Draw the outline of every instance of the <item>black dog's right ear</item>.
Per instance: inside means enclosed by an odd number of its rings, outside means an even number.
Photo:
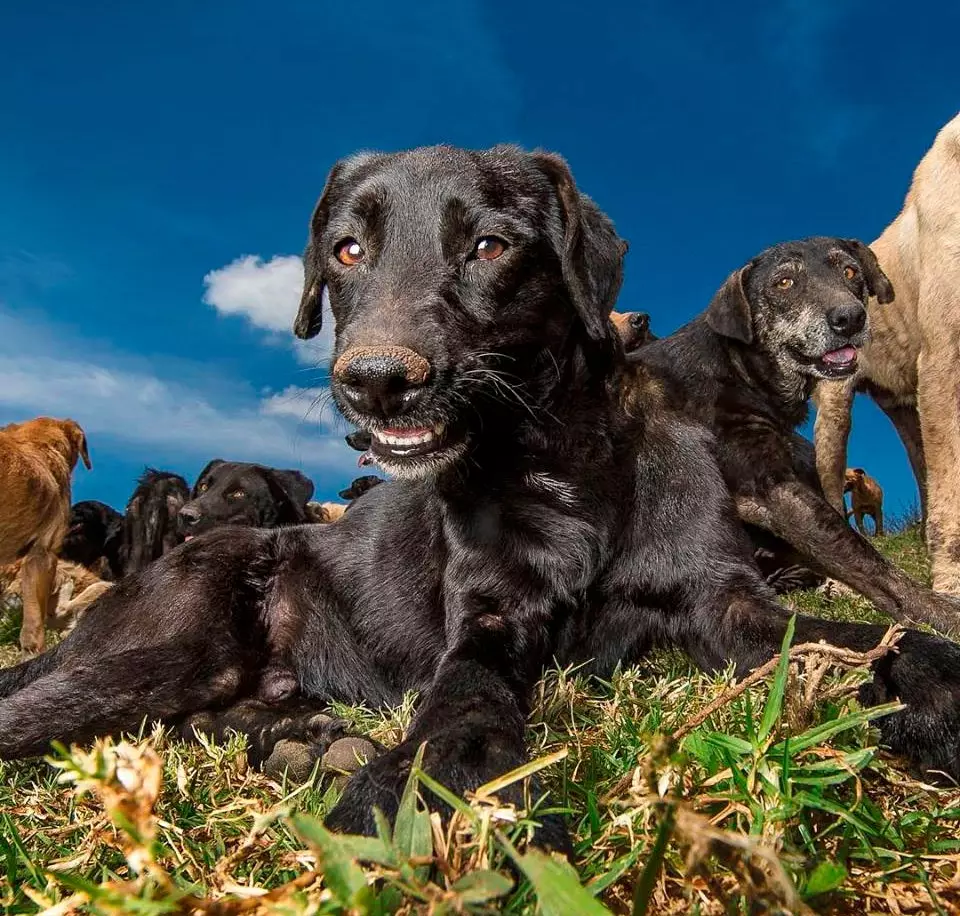
[[[225,460],[217,458],[210,461],[202,470],[196,479],[196,481],[190,493],[190,499],[196,498],[199,494],[198,488],[200,483],[206,476],[210,472],[215,468],[225,463]]]
[[[554,153],[536,152],[531,156],[554,186],[563,216],[564,236],[560,253],[563,277],[573,304],[590,338],[600,343],[613,343],[614,334],[609,318],[623,281],[623,259],[629,244],[618,236],[611,221],[591,199],[579,191],[566,162]]]
[[[894,287],[882,269],[876,256],[872,249],[857,239],[841,239],[844,248],[860,262],[868,292],[871,296],[876,298],[879,304],[888,304],[894,301],[895,297]]]
[[[304,286],[294,326],[294,332],[297,337],[306,340],[315,336],[321,331],[323,308],[327,298],[323,255],[319,248],[319,244],[328,221],[331,192],[344,170],[344,162],[338,162],[330,171],[322,193],[314,208],[311,218],[308,240],[303,257],[304,275]]]
[[[753,266],[752,262],[730,275],[712,299],[705,313],[706,324],[717,334],[749,344],[753,342],[753,331],[752,312],[745,286],[748,275]]]

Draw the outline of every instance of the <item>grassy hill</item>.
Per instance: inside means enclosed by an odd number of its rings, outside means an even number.
[[[795,650],[745,690],[733,690],[730,677],[702,675],[678,654],[662,653],[602,684],[556,669],[541,680],[528,736],[554,807],[566,811],[579,857],[575,869],[541,854],[517,852],[531,816],[496,805],[496,786],[459,806],[450,829],[417,810],[412,790],[395,828],[374,841],[339,838],[324,832],[318,821],[339,790],[329,775],[304,785],[270,779],[247,768],[242,739],[226,747],[193,747],[174,742],[160,730],[119,746],[107,742],[90,751],[59,752],[48,762],[0,764],[0,869],[0,903],[6,913],[332,913],[542,913],[558,916],[609,913],[960,913],[960,789],[941,790],[915,780],[901,762],[878,750],[870,716],[853,698],[869,659]],[[881,620],[866,601],[847,595],[810,593],[794,595],[789,603],[807,612],[845,619]],[[388,745],[397,740],[410,714],[410,703],[385,715],[361,709],[337,710]],[[904,569],[923,580],[929,571],[915,528],[876,542]],[[10,607],[0,619],[0,660],[9,663],[16,655],[18,612]]]

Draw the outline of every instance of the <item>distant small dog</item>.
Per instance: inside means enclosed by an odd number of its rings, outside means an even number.
[[[314,485],[305,475],[295,470],[282,470],[247,462],[230,462],[215,458],[204,468],[193,487],[189,501],[180,509],[178,522],[181,535],[189,538],[214,528],[228,525],[267,528],[304,523],[308,520],[307,503],[313,495]]]
[[[873,519],[875,536],[882,536],[884,532],[882,507],[883,499],[882,489],[877,481],[866,474],[863,468],[848,468],[845,474],[844,493],[851,493],[851,510],[846,513],[847,519],[853,516],[859,532],[866,536],[867,532],[864,523],[864,517],[869,516]]]
[[[82,565],[98,573],[102,579],[109,581],[119,579],[123,574],[121,552],[123,537],[123,515],[104,503],[92,499],[75,503],[71,509],[68,529],[59,552],[60,559]]]
[[[121,560],[125,576],[141,571],[165,553],[177,546],[183,539],[176,528],[179,511],[189,498],[189,486],[184,478],[176,474],[148,468],[140,478],[132,496],[126,507],[123,525]]]
[[[0,429],[0,563],[8,564],[22,558],[23,596],[23,620],[20,637],[21,650],[28,655],[42,651],[44,644],[44,623],[48,616],[57,556],[68,526],[71,498],[71,477],[78,460],[82,459],[87,469],[91,468],[86,437],[81,427],[74,420],[43,417],[18,424],[11,424]]]

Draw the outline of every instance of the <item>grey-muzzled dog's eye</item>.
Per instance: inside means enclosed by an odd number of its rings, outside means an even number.
[[[777,287],[782,290],[786,290],[792,288],[794,284],[794,280],[789,277],[783,277],[776,282]]]
[[[857,275],[857,271],[855,267],[849,265],[844,268],[844,274],[845,278],[849,280],[853,280]]]
[[[473,253],[473,257],[480,260],[494,260],[500,257],[506,250],[508,246],[507,242],[495,236],[484,236],[479,239],[476,244]]]
[[[363,261],[365,255],[365,251],[356,239],[351,238],[347,238],[340,241],[334,249],[334,253],[338,261],[346,266],[351,267],[356,265]]]

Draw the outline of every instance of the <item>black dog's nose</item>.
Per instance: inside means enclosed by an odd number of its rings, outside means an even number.
[[[827,322],[831,330],[839,334],[846,335],[856,334],[864,328],[867,318],[867,312],[860,303],[847,304],[833,308],[827,314]]]
[[[201,518],[201,513],[198,508],[189,506],[182,507],[178,514],[178,518],[181,525],[185,528],[193,527]]]
[[[430,374],[430,365],[423,357],[408,348],[392,346],[388,347],[357,347],[347,351],[336,361],[333,374],[344,394],[356,408],[364,412],[389,417],[409,408],[423,394],[423,386]]]

